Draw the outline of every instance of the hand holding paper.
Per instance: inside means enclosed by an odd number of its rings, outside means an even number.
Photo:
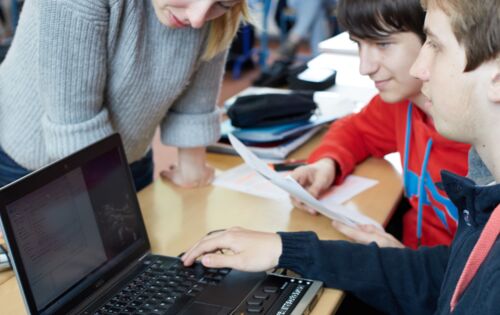
[[[377,222],[355,210],[349,209],[341,205],[326,207],[311,195],[299,184],[291,177],[284,178],[272,170],[268,168],[266,164],[258,158],[241,143],[237,138],[230,134],[229,139],[234,148],[247,164],[249,166],[262,176],[270,181],[274,184],[287,192],[292,196],[309,206],[315,209],[322,214],[332,219],[354,227],[358,224],[372,224],[382,229],[381,225]]]

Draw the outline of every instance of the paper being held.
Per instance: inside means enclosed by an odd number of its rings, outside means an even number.
[[[332,219],[354,227],[358,224],[371,224],[383,229],[379,223],[359,212],[355,210],[347,208],[341,205],[330,205],[328,208],[310,194],[299,184],[295,180],[289,176],[284,178],[272,170],[268,168],[266,164],[257,157],[250,151],[235,137],[231,134],[229,134],[229,139],[234,148],[246,163],[250,167],[262,176],[270,181],[274,184],[287,192],[298,200],[322,214]]]

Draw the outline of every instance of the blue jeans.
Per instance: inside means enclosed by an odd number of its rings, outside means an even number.
[[[314,56],[319,54],[318,47],[319,43],[331,36],[332,31],[329,24],[328,8],[336,4],[337,0],[287,0],[287,4],[295,10],[295,21],[294,25],[290,31],[290,33],[302,39],[308,39]]]
[[[152,156],[152,150],[150,150],[142,159],[129,165],[135,185],[136,191],[139,191],[148,185],[153,182],[153,170],[154,166]],[[18,164],[9,156],[5,153],[0,146],[0,187],[1,187],[22,177],[30,173],[31,171],[24,168]]]
[[[141,190],[153,182],[153,175],[154,167],[152,150],[149,150],[143,158],[129,165],[132,175],[135,187],[137,192]]]

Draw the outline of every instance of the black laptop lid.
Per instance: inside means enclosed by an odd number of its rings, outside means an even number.
[[[15,264],[15,268],[27,306],[32,314],[63,314],[92,293],[125,266],[132,263],[149,251],[149,243],[125,156],[119,135],[115,134],[0,189],[0,211],[6,238]]]

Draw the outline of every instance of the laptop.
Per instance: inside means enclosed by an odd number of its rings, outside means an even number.
[[[227,269],[207,269],[199,263],[185,268],[179,258],[152,254],[145,226],[120,137],[114,134],[73,154],[0,189],[0,213],[11,262],[27,309],[30,314],[197,314],[307,314],[314,305],[322,291],[322,282],[264,273],[250,273]]]

